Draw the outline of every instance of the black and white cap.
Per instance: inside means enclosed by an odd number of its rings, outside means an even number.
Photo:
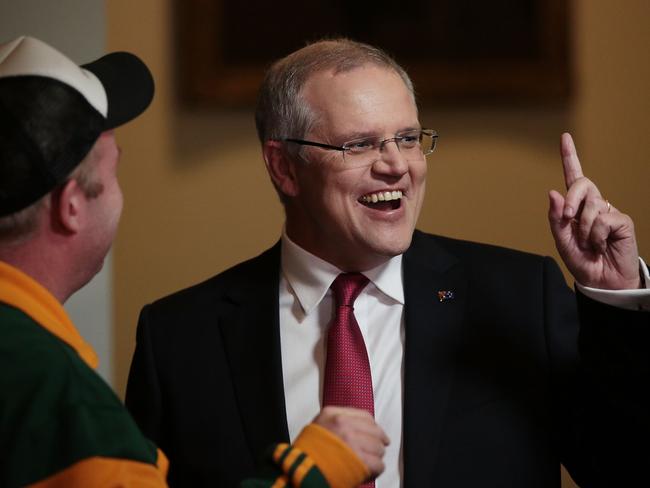
[[[27,207],[63,183],[88,153],[102,132],[112,129],[135,118],[147,108],[153,98],[154,84],[150,71],[138,57],[126,52],[117,52],[106,55],[93,62],[80,66],[49,45],[35,38],[24,36],[0,45],[0,217],[8,215]]]

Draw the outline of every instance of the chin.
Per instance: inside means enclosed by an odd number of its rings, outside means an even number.
[[[412,237],[412,233],[408,237],[397,239],[388,239],[383,241],[383,245],[377,246],[376,242],[371,244],[372,246],[372,251],[375,255],[382,256],[388,259],[404,253],[409,248]]]
[[[410,227],[406,230],[401,229],[393,231],[389,231],[378,237],[382,238],[381,242],[385,243],[383,246],[391,256],[401,254],[407,250],[411,243],[413,235],[414,229]]]
[[[104,267],[105,259],[105,257],[96,262],[93,267],[89,267],[89,272],[85,282],[84,285],[91,281],[97,274],[99,274]]]

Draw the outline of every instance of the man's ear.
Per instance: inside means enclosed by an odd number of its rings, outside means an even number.
[[[296,163],[293,158],[289,158],[284,149],[280,141],[267,140],[263,146],[263,155],[268,172],[275,186],[280,193],[288,197],[292,197],[297,195],[299,191],[299,186],[296,176],[295,165]]]
[[[70,179],[51,195],[51,208],[52,216],[58,227],[62,232],[72,234],[79,232],[82,224],[82,211],[86,201],[86,197],[83,191],[75,179]]]

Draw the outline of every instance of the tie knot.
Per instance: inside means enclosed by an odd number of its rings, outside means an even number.
[[[369,281],[367,277],[360,273],[343,273],[338,275],[330,287],[334,294],[335,302],[338,307],[343,306],[353,307],[355,300]]]

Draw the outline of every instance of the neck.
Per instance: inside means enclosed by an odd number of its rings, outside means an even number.
[[[356,253],[356,256],[351,256],[350,253],[338,253],[334,250],[328,253],[319,248],[317,249],[310,245],[309,241],[304,241],[297,235],[291,233],[291,227],[287,222],[285,232],[290,241],[304,250],[344,272],[363,272],[374,268],[389,261],[393,256],[380,255],[365,253]]]
[[[0,246],[0,259],[24,273],[45,287],[62,305],[76,289],[70,286],[66,286],[69,268],[54,250],[42,247],[35,249],[31,242],[25,242],[17,246]]]

